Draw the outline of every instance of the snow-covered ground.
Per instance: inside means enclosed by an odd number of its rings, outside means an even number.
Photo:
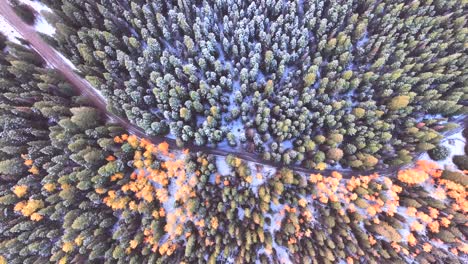
[[[0,32],[1,32],[11,41],[16,43],[20,43],[17,39],[17,38],[21,38],[21,35],[4,19],[1,15],[0,17]]]
[[[55,33],[55,27],[54,27],[46,21],[46,20],[42,15],[38,15],[34,26],[37,31],[48,35],[52,37]]]
[[[224,157],[216,157],[216,165],[218,172],[222,175],[230,175],[232,171],[232,170],[228,164],[227,163]]]
[[[465,143],[465,139],[462,134],[462,131],[459,132],[448,137],[442,140],[441,146],[442,145],[448,147],[450,150],[450,155],[445,159],[437,162],[441,168],[452,169],[457,169],[456,165],[452,162],[452,157],[458,155],[465,155],[464,150]],[[427,153],[425,153],[418,158],[421,160],[431,160],[431,159]]]

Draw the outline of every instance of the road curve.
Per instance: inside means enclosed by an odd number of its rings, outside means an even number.
[[[31,47],[46,61],[66,78],[79,93],[85,96],[90,100],[91,104],[107,116],[109,120],[125,128],[129,133],[141,138],[149,140],[154,144],[158,144],[162,142],[167,142],[171,148],[179,148],[174,139],[164,137],[150,136],[146,135],[144,130],[132,124],[126,119],[109,112],[106,107],[106,102],[100,95],[97,90],[75,72],[54,49],[41,38],[34,28],[26,24],[16,14],[6,0],[0,0],[0,13],[6,20],[23,38],[29,42]],[[192,152],[202,151],[209,154],[220,156],[234,155],[246,161],[252,162],[261,165],[265,165],[277,168],[286,167],[282,164],[263,160],[257,155],[253,153],[221,150],[213,147],[202,146],[198,146],[191,144],[187,144],[183,147],[188,149]],[[404,166],[393,166],[385,169],[364,171],[354,171],[349,169],[341,170],[335,170],[331,169],[321,170],[308,169],[301,166],[291,165],[287,167],[298,172],[309,173],[317,173],[328,174],[334,171],[340,172],[344,178],[349,178],[355,175],[378,173],[382,175],[390,175],[397,170]],[[458,122],[463,122],[466,117],[462,117]],[[450,131],[450,135],[458,131]]]

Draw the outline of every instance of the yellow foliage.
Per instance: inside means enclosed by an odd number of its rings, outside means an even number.
[[[423,246],[423,251],[428,252],[430,252],[432,249],[432,245],[426,242]]]
[[[43,188],[44,186],[44,188],[47,192],[51,192],[55,190],[56,189],[56,185],[53,183],[47,183],[45,184],[44,184]]]
[[[62,257],[59,261],[58,264],[66,264],[67,262],[67,256]]]
[[[30,216],[36,211],[44,207],[44,204],[42,200],[38,200],[32,199],[31,200],[25,201],[19,202],[21,203],[16,204],[14,209],[15,211],[19,211],[25,216]]]
[[[81,246],[84,239],[85,238],[81,235],[80,235],[76,237],[74,241],[74,242],[76,245]]]
[[[211,226],[213,229],[217,229],[218,227],[218,221],[217,217],[213,217],[210,222]]]
[[[102,194],[106,193],[106,189],[102,188],[97,188],[95,189],[96,193],[101,194]]]
[[[161,152],[163,155],[168,156],[169,154],[168,149],[169,151],[169,144],[167,142],[163,142],[159,144],[158,144],[157,148],[159,152]]]
[[[34,175],[38,175],[39,173],[39,169],[35,166],[33,165],[28,171]]]
[[[33,213],[30,217],[31,220],[35,221],[39,221],[43,219],[43,216],[37,213]]]
[[[416,215],[417,209],[413,207],[408,207],[406,211],[406,214],[409,216],[414,217]]]
[[[139,146],[139,142],[137,137],[135,135],[131,135],[129,136],[128,137],[127,142],[129,143],[131,147],[135,149],[136,148]]]
[[[426,181],[429,177],[429,176],[425,171],[418,169],[405,169],[407,170],[402,170],[398,172],[398,176],[397,176],[400,181],[406,183],[410,185],[420,184]]]
[[[252,176],[247,176],[245,179],[246,182],[248,183],[252,183],[253,179],[252,180]]]
[[[438,221],[434,221],[428,224],[428,226],[429,230],[434,233],[439,233],[439,228],[440,226]]]
[[[424,229],[424,225],[423,225],[417,221],[416,221],[412,223],[411,226],[411,230],[414,231],[420,232]]]
[[[301,198],[298,202],[299,206],[304,207],[308,206],[307,205],[307,201],[303,198]]]
[[[131,249],[135,249],[137,247],[138,243],[138,241],[136,240],[132,240],[129,242],[130,246]]]
[[[408,237],[407,238],[408,244],[411,246],[415,246],[417,243],[417,241],[414,235],[412,234],[414,233],[409,233]]]
[[[315,167],[315,169],[319,170],[323,170],[326,169],[327,165],[326,163],[322,162],[318,163]]]
[[[64,242],[62,246],[62,250],[67,253],[73,251],[74,247],[74,242],[68,241],[66,242]]]
[[[27,186],[23,185],[18,185],[13,187],[13,193],[19,198],[23,197],[27,192],[28,188]]]

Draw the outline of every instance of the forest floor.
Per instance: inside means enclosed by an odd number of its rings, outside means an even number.
[[[107,103],[98,90],[91,86],[85,79],[78,75],[70,64],[53,48],[42,39],[34,27],[26,24],[16,14],[8,3],[8,1],[0,1],[0,14],[17,32],[24,39],[29,42],[30,46],[52,67],[62,74],[66,80],[68,80],[79,93],[85,96],[90,100],[90,104],[98,109],[107,116],[110,121],[119,125],[126,129],[129,133],[141,138],[149,140],[156,145],[163,142],[167,142],[171,148],[179,148],[176,143],[176,139],[165,137],[151,136],[147,135],[142,129],[131,123],[126,119],[112,113],[107,110]],[[252,162],[256,164],[277,168],[286,167],[282,164],[263,160],[260,156],[254,153],[223,150],[208,146],[198,146],[191,144],[187,144],[183,147],[193,152],[201,151],[211,155],[221,156],[234,155],[246,161]],[[334,171],[340,172],[344,178],[348,178],[362,174],[369,174],[376,173],[391,176],[396,171],[406,166],[392,166],[384,169],[380,169],[365,171],[357,171],[349,169],[328,169],[322,170],[310,169],[296,165],[291,165],[287,167],[295,171],[306,173],[315,173],[329,174]],[[459,132],[463,127],[447,132],[445,136],[452,135]],[[453,121],[460,123],[467,118],[463,116]],[[417,155],[418,158],[422,153]]]

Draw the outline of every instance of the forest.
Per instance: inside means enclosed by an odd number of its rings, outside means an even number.
[[[76,67],[75,72],[97,89],[107,103],[107,112],[123,118],[148,136],[142,138],[111,118],[82,94],[26,40],[0,34],[0,264],[21,263],[314,263],[466,263],[468,259],[468,145],[467,110],[468,103],[467,2],[459,0],[384,1],[360,0],[263,0],[171,1],[149,0],[42,0],[49,10],[38,12],[21,1],[11,1],[14,11],[32,26],[43,16],[56,30],[53,35],[39,34]],[[202,147],[234,154],[226,156],[211,154],[194,147]],[[247,161],[234,153],[247,153],[258,158],[258,162]],[[456,135],[461,152],[447,143]],[[295,166],[315,171],[311,174],[293,170]],[[156,144],[151,138],[163,139]]]
[[[225,148],[236,148],[257,153],[265,160],[314,167],[321,163],[363,169],[408,163],[416,153],[433,149],[441,138],[440,133],[455,126],[449,118],[467,112],[462,102],[467,93],[466,80],[466,16],[458,1],[415,1],[407,5],[393,1],[376,2],[370,1],[200,1],[184,1],[171,3],[163,1],[61,1],[42,1],[54,10],[47,18],[58,27],[55,36],[59,48],[77,67],[86,79],[101,91],[108,100],[109,110],[125,117],[151,135],[168,135],[176,139],[182,147],[187,142],[199,145],[209,145]]]

